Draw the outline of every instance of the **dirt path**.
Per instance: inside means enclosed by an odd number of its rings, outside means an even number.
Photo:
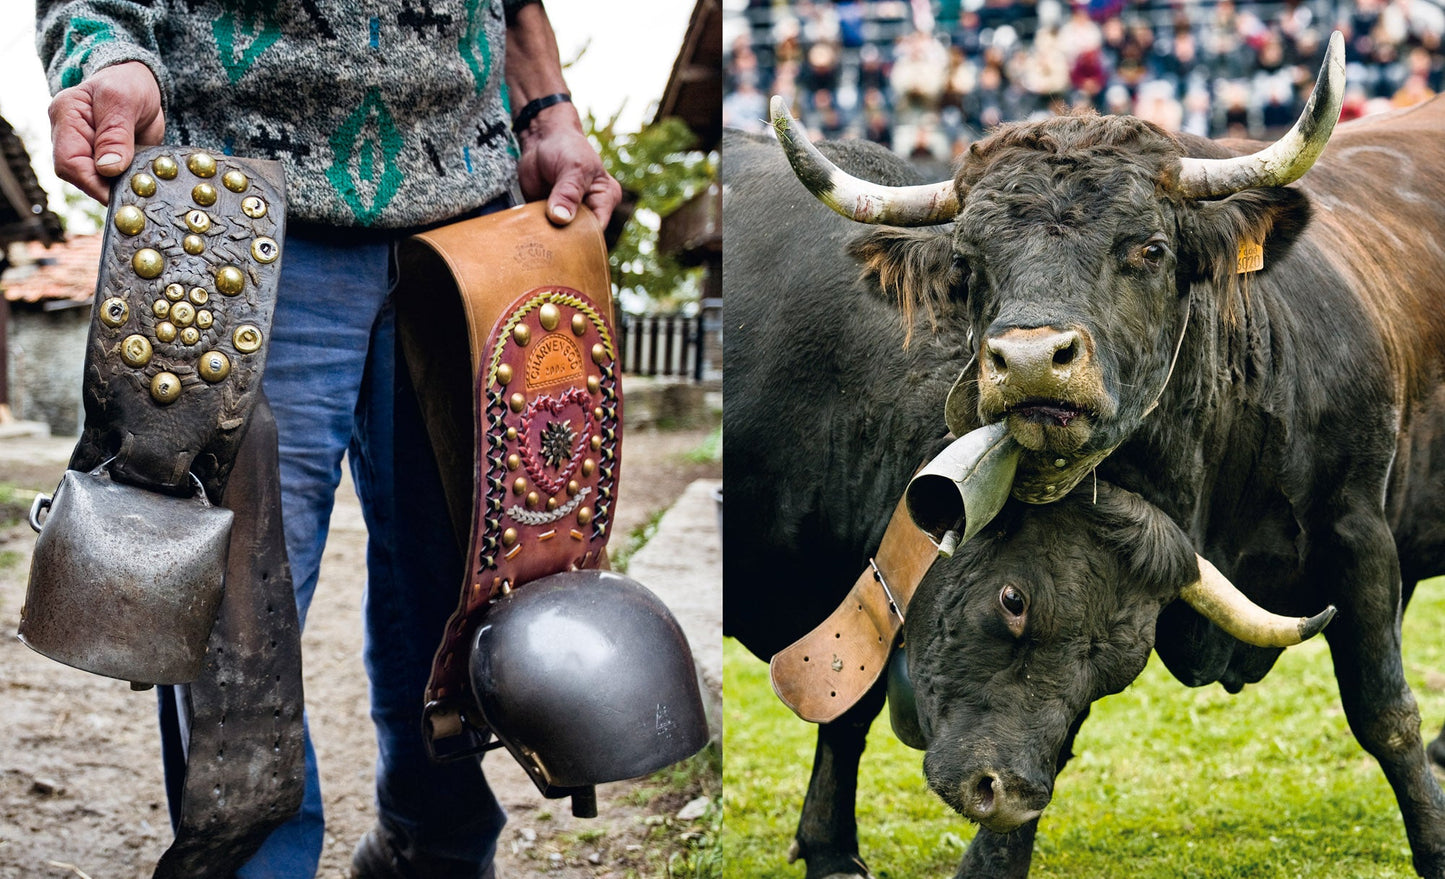
[[[34,535],[24,524],[0,528],[0,852],[0,879],[43,877],[147,878],[171,836],[163,794],[154,726],[155,700],[150,693],[132,693],[127,684],[70,669],[35,654],[12,637],[17,627]],[[365,533],[353,492],[343,484],[303,645],[308,711],[320,763],[328,824],[320,877],[346,877],[353,845],[373,823],[374,732],[367,714],[366,682],[360,659],[360,609],[364,575]],[[519,767],[502,751],[486,757],[487,776],[511,816],[499,848],[499,864],[505,877],[541,875],[571,879],[652,875],[648,855],[670,836],[694,832],[675,813],[696,790],[626,782],[599,788],[599,819],[572,819],[567,801],[544,801]],[[613,551],[636,526],[670,505],[694,478],[720,477],[720,465],[689,463],[684,456],[704,440],[706,431],[632,431],[626,438],[627,475],[620,494]],[[0,440],[0,483],[52,491],[71,447],[69,441]]]

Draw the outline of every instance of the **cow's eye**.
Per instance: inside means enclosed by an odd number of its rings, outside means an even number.
[[[1162,241],[1154,240],[1145,244],[1140,251],[1141,258],[1150,263],[1157,263],[1163,260],[1168,254],[1168,250],[1167,245]]]
[[[1007,585],[1001,591],[999,597],[999,604],[1007,614],[1013,617],[1022,617],[1027,609],[1027,600],[1024,594],[1013,585]]]

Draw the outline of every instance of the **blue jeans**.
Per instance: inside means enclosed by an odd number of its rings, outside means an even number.
[[[278,426],[284,531],[298,610],[303,628],[316,585],[344,452],[348,457],[368,531],[364,656],[378,741],[377,802],[379,822],[423,853],[487,865],[506,818],[473,758],[440,765],[429,760],[422,737],[422,699],[444,623],[457,604],[464,566],[449,518],[440,480],[407,369],[399,351],[391,293],[394,285],[394,241],[373,237],[355,243],[288,235],[264,383]],[[276,830],[237,875],[243,879],[311,879],[316,873],[323,842],[323,814],[315,757],[308,733],[306,741],[306,793],[299,815]]]

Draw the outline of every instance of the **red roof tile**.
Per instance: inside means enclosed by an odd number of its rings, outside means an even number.
[[[93,299],[103,240],[103,235],[72,236],[66,242],[46,248],[34,241],[26,245],[29,266],[18,262],[0,278],[0,289],[8,301],[38,302],[60,300],[87,302]]]

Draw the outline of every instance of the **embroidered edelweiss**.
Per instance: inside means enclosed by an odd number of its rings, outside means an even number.
[[[569,422],[563,421],[549,421],[544,428],[541,437],[541,452],[548,465],[555,468],[560,467],[571,459],[575,434]]]

